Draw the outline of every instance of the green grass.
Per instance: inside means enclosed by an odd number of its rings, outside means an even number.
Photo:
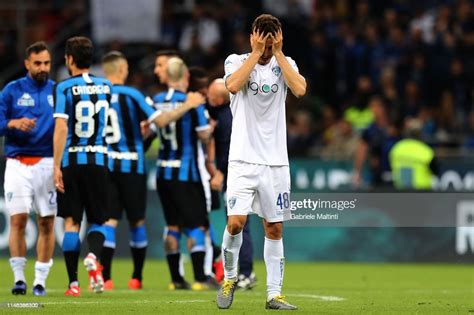
[[[382,314],[474,314],[474,266],[449,264],[369,264],[341,263],[299,263],[291,262],[286,265],[284,292],[290,302],[298,305],[300,309],[297,313],[314,314]],[[116,289],[99,295],[85,290],[87,281],[85,269],[80,268],[80,278],[83,289],[82,296],[78,298],[62,297],[67,283],[66,271],[62,259],[56,259],[48,281],[48,296],[44,298],[34,298],[30,292],[33,278],[34,261],[30,259],[28,264],[27,277],[29,286],[27,296],[11,296],[10,291],[13,280],[7,259],[0,260],[0,303],[13,302],[41,302],[44,308],[27,310],[0,308],[0,314],[9,313],[86,314],[120,314],[124,313],[149,314],[191,313],[204,315],[216,313],[235,314],[255,314],[264,312],[265,288],[265,271],[263,263],[257,262],[255,267],[259,283],[254,290],[246,292],[237,292],[231,310],[217,311],[215,304],[215,292],[173,292],[166,290],[169,277],[166,265],[163,261],[149,260],[146,264],[144,276],[144,291],[131,291],[125,288],[131,272],[131,262],[126,260],[114,260],[113,275]],[[187,278],[191,280],[191,272],[187,268]]]

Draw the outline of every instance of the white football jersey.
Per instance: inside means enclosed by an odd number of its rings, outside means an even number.
[[[229,161],[243,161],[249,163],[277,166],[288,165],[285,103],[287,92],[287,86],[281,70],[274,56],[267,65],[257,64],[252,71],[248,81],[235,95],[230,94],[230,105],[233,116],[232,130],[229,157]],[[243,64],[249,54],[238,55],[232,54],[225,61],[225,80]],[[298,72],[297,64],[290,57],[286,57],[292,67]]]

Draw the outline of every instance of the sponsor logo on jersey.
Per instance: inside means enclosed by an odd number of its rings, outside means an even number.
[[[53,95],[48,95],[47,98],[48,103],[52,108],[54,105]]]
[[[267,94],[271,92],[273,93],[277,93],[279,89],[279,87],[277,84],[273,84],[271,85],[267,84],[259,85],[258,83],[249,81],[248,83],[248,87],[253,93],[253,95],[257,95],[259,93]]]
[[[276,66],[272,68],[272,71],[275,76],[279,77],[281,73],[281,68],[278,66]]]
[[[27,93],[25,93],[18,99],[17,104],[19,106],[35,106],[35,102],[33,98]]]

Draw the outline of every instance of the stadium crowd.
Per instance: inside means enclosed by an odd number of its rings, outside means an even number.
[[[288,142],[290,156],[320,156],[333,159],[346,159],[354,156],[360,134],[375,120],[369,105],[373,96],[377,95],[388,111],[391,125],[400,119],[414,118],[422,124],[422,139],[434,147],[474,149],[474,112],[472,108],[474,72],[474,26],[473,2],[468,0],[381,1],[371,0],[327,0],[195,1],[188,7],[184,1],[172,1],[164,0],[161,19],[161,41],[153,44],[131,44],[115,41],[96,49],[96,61],[105,51],[122,50],[130,61],[129,83],[151,96],[162,89],[152,72],[156,49],[177,48],[183,52],[189,66],[201,66],[207,69],[211,79],[223,75],[223,59],[231,52],[241,53],[249,51],[248,30],[251,22],[258,12],[269,12],[279,17],[284,27],[285,51],[295,58],[308,81],[308,95],[300,100],[290,97],[288,101]],[[74,26],[78,17],[89,16],[89,1],[31,1],[33,10],[28,11],[28,42],[43,39],[51,40],[67,25]],[[10,64],[21,63],[22,56],[15,52],[15,45],[18,35],[15,25],[15,8],[0,9],[1,22],[0,61],[3,68]],[[90,36],[92,25],[78,27],[79,32]],[[57,69],[64,60],[56,57],[53,61]]]
[[[151,95],[158,89],[153,72],[154,53],[160,48],[180,48],[190,66],[202,66],[208,69],[211,78],[223,76],[223,59],[232,51],[239,53],[249,51],[247,30],[257,11],[266,11],[280,17],[285,29],[285,48],[299,63],[303,73],[308,79],[310,96],[302,100],[289,99],[289,116],[288,140],[290,156],[321,156],[341,159],[353,156],[354,143],[360,134],[373,120],[369,107],[370,98],[377,94],[390,110],[390,117],[416,118],[423,123],[423,140],[433,145],[472,149],[474,145],[474,114],[472,107],[474,63],[470,57],[474,52],[474,25],[473,2],[468,0],[382,1],[369,0],[305,1],[301,0],[261,1],[195,1],[192,7],[178,6],[181,2],[163,1],[161,42],[153,44],[132,45],[116,41],[97,50],[97,56],[112,49],[119,49],[127,55],[131,64],[130,83]],[[87,1],[75,1],[73,5],[65,1],[42,1],[38,8],[46,7],[32,19],[28,40],[53,39],[55,33],[78,16],[88,13]],[[15,62],[12,47],[16,38],[15,30],[6,26],[14,21],[6,12],[0,37],[0,53],[3,66]],[[83,31],[91,32],[87,26]],[[225,3],[226,10],[220,10]]]

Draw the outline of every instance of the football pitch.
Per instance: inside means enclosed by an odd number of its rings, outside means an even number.
[[[474,314],[474,265],[438,264],[369,264],[347,263],[303,263],[289,262],[286,266],[284,288],[283,292],[290,302],[296,304],[300,309],[295,313],[316,314]],[[30,259],[27,266],[28,293],[24,296],[12,296],[10,290],[13,281],[7,258],[1,258],[0,263],[0,314],[16,313],[79,314],[120,314],[124,313],[151,314],[193,313],[198,314],[256,314],[264,312],[265,292],[265,268],[262,262],[257,262],[255,268],[259,284],[251,291],[237,291],[231,310],[217,310],[215,303],[215,292],[168,291],[167,286],[169,278],[167,267],[164,261],[147,260],[144,272],[144,289],[140,291],[127,290],[127,282],[131,273],[131,260],[114,260],[113,275],[116,289],[98,295],[87,290],[87,277],[84,269],[80,264],[79,275],[82,286],[82,296],[77,298],[63,297],[67,282],[67,278],[64,263],[60,257],[56,259],[48,280],[48,297],[36,298],[31,293],[31,283],[33,279],[34,260]],[[5,304],[12,302],[39,302],[43,306],[38,309],[7,308]],[[191,281],[193,275],[187,265],[186,278]]]

